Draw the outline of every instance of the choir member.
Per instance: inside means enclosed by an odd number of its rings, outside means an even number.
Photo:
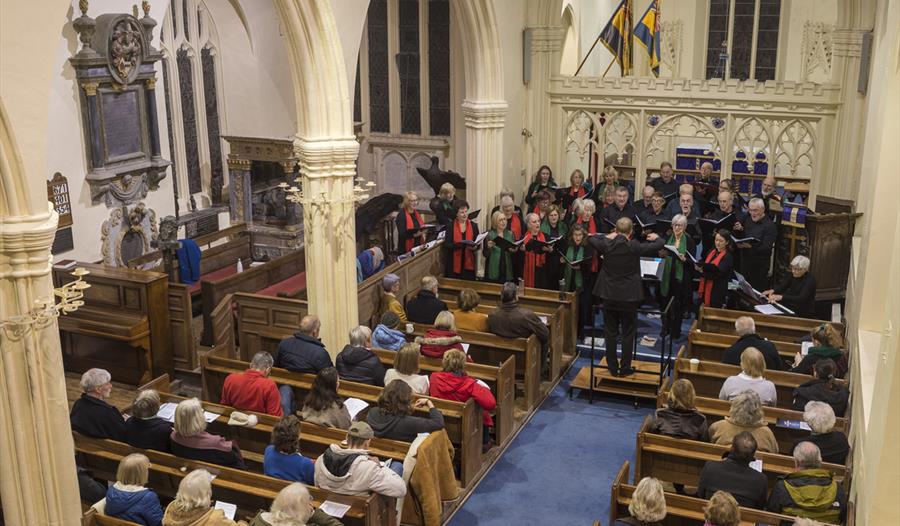
[[[508,196],[504,196],[500,202],[500,210],[507,219],[507,227],[512,234],[515,240],[521,239],[524,234],[525,229],[523,219],[519,211],[517,211],[512,197]]]
[[[430,201],[429,206],[432,211],[435,215],[436,221],[439,225],[447,227],[453,222],[456,209],[458,208],[459,202],[455,195],[456,191],[455,187],[450,183],[445,183],[440,187],[438,195]]]
[[[670,298],[674,300],[669,314],[669,333],[673,339],[681,338],[681,327],[684,314],[690,310],[692,305],[693,279],[694,268],[688,258],[695,253],[696,245],[692,238],[686,233],[687,219],[683,214],[676,214],[672,220],[672,231],[666,242],[666,247],[662,252],[664,268],[661,283],[661,293],[667,304]],[[678,252],[673,254],[672,249]]]
[[[610,206],[612,206],[615,201],[616,192],[614,187],[610,186],[603,190],[602,195],[599,196],[599,210],[604,210]],[[598,198],[597,194],[595,194],[595,199]],[[598,189],[598,195],[600,192]]]
[[[733,230],[740,231],[743,229],[743,225],[746,215],[740,207],[735,205],[735,193],[727,190],[720,190],[718,197],[718,201],[719,209],[712,211],[711,219],[719,220],[730,214],[734,216],[736,221]]]
[[[672,216],[679,214],[684,215],[687,221],[687,233],[692,239],[696,245],[700,245],[702,238],[702,233],[699,225],[700,211],[695,205],[694,197],[692,192],[687,192],[680,195],[678,201],[679,209]]]
[[[526,287],[550,288],[547,283],[546,270],[546,263],[548,255],[554,248],[550,245],[543,245],[548,239],[540,229],[540,217],[536,214],[532,213],[526,216],[527,231],[520,249],[524,253],[523,270],[522,276]]]
[[[554,188],[556,185],[552,175],[552,171],[549,166],[543,165],[539,169],[533,181],[529,187],[525,197],[525,201],[529,210],[533,208],[537,200],[538,194],[543,190]]]
[[[544,219],[553,201],[553,193],[549,190],[546,189],[539,192],[536,201],[529,212],[538,214],[541,220]]]
[[[774,203],[780,206],[783,201],[785,192],[783,188],[778,188],[775,177],[771,174],[769,174],[762,180],[761,192],[752,196],[761,198],[764,202],[766,214],[769,215],[771,204]]]
[[[548,241],[554,239],[561,238],[565,239],[568,232],[568,227],[561,219],[561,213],[558,205],[551,205],[544,219],[541,224],[541,229]],[[554,257],[549,257],[546,264],[545,274],[546,276],[546,284],[550,286],[559,281],[561,272],[558,258]],[[562,247],[562,242],[557,246]]]
[[[798,255],[790,262],[790,275],[786,276],[774,289],[765,290],[763,293],[771,303],[779,303],[795,312],[796,316],[806,318],[815,318],[815,305],[816,283],[814,278],[809,272],[810,261],[806,256]]]
[[[624,182],[620,182],[618,171],[612,166],[605,166],[603,173],[603,181],[598,184],[598,194],[602,195],[610,189],[614,191],[623,185],[628,191],[628,201],[631,202],[634,193],[633,188],[630,183]]]
[[[714,234],[714,248],[708,252],[702,264],[695,267],[697,271],[701,273],[701,277],[698,291],[700,304],[721,309],[725,306],[728,287],[734,268],[734,258],[730,232],[721,228]]]
[[[459,200],[455,215],[455,219],[448,229],[444,243],[446,258],[444,268],[446,277],[474,280],[476,268],[475,257],[476,245],[463,243],[466,241],[474,242],[479,234],[477,224],[468,219],[469,204],[465,201]]]
[[[598,229],[595,204],[592,200],[576,200],[573,206],[575,217],[571,226],[580,225],[585,229],[588,236],[597,234],[601,231]],[[599,266],[600,262],[599,255],[595,253],[592,257],[590,271],[593,275],[599,271]]]
[[[713,170],[713,165],[708,161],[701,163],[699,178],[699,182],[706,183],[710,183]]]
[[[695,190],[692,184],[685,183],[679,186],[678,195],[678,199],[673,199],[666,205],[666,211],[672,218],[679,213],[685,213],[681,206],[681,200],[682,196],[689,194],[691,197],[692,206],[694,209],[693,217],[696,217],[700,215],[700,210],[699,205],[694,197]]]
[[[674,172],[671,162],[665,161],[660,164],[660,174],[659,178],[653,179],[650,184],[654,187],[655,190],[660,192],[667,198],[675,195],[678,191],[678,184],[674,177]]]
[[[517,252],[517,247],[503,248],[493,240],[499,237],[511,242],[515,241],[513,234],[507,227],[509,219],[498,209],[491,216],[491,227],[484,246],[485,266],[485,280],[496,283],[502,283],[514,281],[513,257]]]
[[[593,290],[596,273],[591,272],[591,262],[593,258],[593,249],[588,242],[587,232],[583,225],[574,225],[570,230],[568,243],[559,260],[563,268],[563,276],[567,292],[576,292],[578,296],[579,313],[578,334],[579,340],[583,335],[584,326],[593,325],[591,316],[593,305]]]
[[[515,196],[513,191],[509,188],[505,188],[500,191],[498,198],[498,202],[502,202],[504,198],[508,196],[515,203]],[[490,214],[491,218],[495,212],[500,210],[501,206],[499,204],[493,207]],[[515,212],[521,216],[522,212],[520,206],[514,205]]]
[[[614,230],[616,222],[623,217],[627,217],[632,220],[635,214],[630,204],[628,188],[620,186],[615,189],[615,194],[614,203],[610,206],[606,207],[601,214],[600,228],[602,233],[607,233]]]
[[[774,222],[766,216],[763,200],[755,197],[749,204],[749,215],[743,222],[743,238],[753,238],[758,241],[737,243],[737,247],[740,252],[739,268],[749,283],[757,290],[767,290],[769,286],[768,273],[777,232]]]
[[[652,206],[652,199],[655,192],[654,188],[649,185],[645,185],[642,190],[642,199],[637,201],[632,205],[637,215],[645,211],[650,209]]]
[[[416,208],[419,198],[415,192],[410,191],[403,194],[402,209],[397,215],[395,221],[398,234],[398,251],[403,253],[408,252],[414,247],[425,243],[425,230],[416,230],[425,224],[424,220]]]
[[[572,206],[575,200],[583,198],[590,190],[589,186],[585,181],[584,173],[579,169],[575,169],[570,176],[570,186],[567,192],[561,198],[560,206],[566,216],[572,212]]]
[[[662,193],[655,191],[654,190],[650,202],[650,206],[638,214],[639,218],[643,223],[648,225],[656,222],[660,220],[668,220],[670,216],[665,212],[665,199]],[[653,189],[648,186],[647,188]]]

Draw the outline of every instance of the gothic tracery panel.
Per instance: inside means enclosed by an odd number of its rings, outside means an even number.
[[[781,130],[775,143],[774,157],[775,171],[775,176],[787,176],[807,178],[811,178],[815,157],[815,135],[809,124],[799,120],[793,120],[779,123]]]

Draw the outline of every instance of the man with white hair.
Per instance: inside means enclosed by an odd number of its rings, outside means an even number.
[[[845,434],[834,429],[836,418],[833,408],[828,403],[817,401],[811,401],[806,404],[802,420],[807,423],[811,430],[811,435],[802,439],[795,441],[795,448],[804,441],[816,444],[819,448],[823,461],[838,464],[844,464],[849,453],[849,443]]]
[[[794,450],[795,471],[779,479],[772,490],[767,507],[770,511],[783,514],[814,519],[831,524],[842,524],[846,516],[846,496],[842,487],[834,478],[830,471],[821,467],[822,460],[819,448],[813,442],[805,441],[797,445]]]
[[[735,329],[738,339],[729,347],[723,353],[722,363],[739,366],[741,359],[741,354],[748,348],[753,347],[760,351],[764,357],[767,370],[783,370],[787,369],[774,344],[766,339],[756,334],[754,318],[747,316],[741,316],[735,322]]]
[[[806,256],[798,255],[790,262],[790,274],[785,276],[773,289],[763,291],[763,295],[767,297],[771,303],[779,303],[795,312],[798,317],[815,318],[815,306],[816,284],[815,279],[809,271],[810,261]]]
[[[253,357],[249,368],[241,373],[232,373],[227,376],[224,383],[220,403],[244,411],[250,411],[268,414],[279,417],[285,414],[278,388],[275,382],[268,377],[275,361],[268,352],[258,352]]]
[[[112,390],[111,376],[109,372],[103,369],[93,368],[85,372],[81,377],[80,386],[83,392],[81,396],[74,404],[71,410],[70,417],[71,426],[73,430],[84,435],[96,438],[108,438],[121,441],[125,440],[125,421],[119,410],[107,402]]]
[[[642,199],[635,202],[632,205],[636,214],[640,214],[647,210],[651,209],[652,205],[652,200],[655,190],[650,184],[643,186],[642,193]]]
[[[707,161],[701,164],[700,169],[700,181],[705,183],[709,183],[710,178],[713,171],[713,166],[711,162]]]
[[[372,332],[367,326],[359,325],[349,331],[349,342],[336,357],[336,367],[340,379],[377,386],[384,386],[384,378],[386,370],[379,358],[370,350]]]
[[[438,314],[441,312],[449,309],[446,303],[437,297],[439,282],[434,276],[426,275],[421,280],[420,289],[415,298],[408,301],[406,305],[407,317],[410,322],[429,325],[433,324]]]
[[[746,238],[754,238],[754,242],[744,242],[736,244],[740,254],[740,271],[754,288],[761,291],[769,288],[769,279],[768,274],[774,245],[777,235],[777,228],[773,221],[766,216],[763,200],[758,198],[752,198],[748,206],[749,216],[743,223],[743,234],[735,237]]]

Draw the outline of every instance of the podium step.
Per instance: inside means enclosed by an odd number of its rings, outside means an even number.
[[[637,371],[629,376],[621,377],[613,376],[605,366],[605,358],[601,363],[601,367],[594,366],[593,391],[602,392],[652,399],[656,399],[659,383],[659,364],[651,362],[633,361],[631,366]],[[589,381],[590,366],[581,368],[570,384],[570,389],[575,388],[586,390],[591,388]]]

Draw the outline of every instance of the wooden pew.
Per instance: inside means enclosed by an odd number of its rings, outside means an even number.
[[[432,247],[419,250],[415,256],[401,261],[396,261],[368,278],[358,285],[358,312],[360,324],[374,328],[379,322],[381,314],[380,309],[381,298],[383,293],[381,282],[384,276],[390,273],[396,274],[400,279],[400,291],[397,297],[402,297],[406,292],[419,288],[422,278],[427,275],[441,276],[443,272],[443,265],[442,242],[438,242]]]
[[[499,445],[503,445],[511,436],[516,424],[515,417],[515,359],[511,357],[504,360],[498,367],[474,363],[467,364],[466,369],[468,375],[487,384],[497,400],[497,407],[494,413],[494,421],[495,442]],[[419,361],[421,372],[425,374],[442,371],[442,360],[422,356]],[[374,353],[388,369],[393,367],[396,352],[382,349],[373,349]]]
[[[689,359],[685,358],[684,346],[679,352],[676,358],[673,376],[673,381],[682,378],[687,378],[693,383],[696,395],[717,398],[724,382],[729,377],[739,374],[741,370],[739,366],[728,365],[716,362],[700,361],[697,371],[691,371]],[[812,376],[780,371],[772,371],[766,370],[765,378],[773,382],[775,386],[777,395],[777,402],[776,407],[792,410],[793,390],[804,382],[811,380]],[[846,383],[842,380],[836,380],[841,386]]]
[[[201,294],[203,305],[203,334],[201,342],[205,345],[209,345],[212,340],[212,311],[227,294],[238,292],[255,292],[291,278],[305,271],[305,255],[303,250],[298,250],[258,266],[247,268],[239,274],[234,274],[218,280],[201,279]]]
[[[460,462],[461,481],[465,487],[475,478],[482,467],[482,417],[481,410],[473,400],[463,403],[428,397],[444,416],[446,430],[451,441],[458,451],[458,458]],[[201,358],[201,369],[203,396],[204,400],[220,400],[225,378],[232,373],[245,371],[249,367],[248,363],[221,357],[215,352],[210,352]],[[273,368],[269,377],[280,385],[288,385],[292,387],[296,399],[302,401],[312,388],[312,384],[315,376],[311,374],[291,372],[280,368]],[[370,406],[376,404],[382,388],[342,380],[339,387],[339,396],[346,398],[357,398],[367,402]],[[421,416],[427,415],[427,410],[417,409]]]
[[[706,361],[721,362],[725,351],[739,338],[735,335],[706,332],[696,329],[689,331],[686,358],[695,358]],[[783,361],[793,363],[796,353],[801,352],[801,344],[778,341],[772,341]]]
[[[777,421],[781,419],[803,421],[803,412],[794,410],[775,407],[764,407],[765,420],[774,434],[779,444],[779,450],[787,455],[796,440],[809,436],[810,432],[806,430],[782,427],[777,426]],[[696,396],[695,401],[696,409],[707,417],[707,422],[711,424],[730,415],[730,402],[711,397]],[[665,385],[659,392],[657,403],[657,407],[665,407],[668,399],[668,390]],[[837,418],[834,429],[847,434],[849,426],[845,418]]]
[[[117,381],[138,385],[164,373],[173,373],[169,324],[169,312],[165,307],[167,300],[167,278],[165,274],[85,263],[77,264],[91,272],[82,278],[92,286],[84,291],[85,305],[76,311],[58,318],[64,363],[67,370],[79,373],[93,367],[108,369]],[[70,269],[53,267],[54,286],[59,287],[74,280]]]
[[[697,326],[701,331],[728,334],[734,334],[734,323],[737,318],[743,316],[751,316],[755,322],[757,334],[774,341],[797,342],[802,338],[809,335],[812,330],[825,322],[819,320],[762,314],[757,312],[739,311],[713,308],[702,306],[697,321]],[[837,328],[843,333],[844,329],[843,324],[837,324]]]
[[[675,484],[682,484],[690,486],[697,486],[701,470],[707,461],[719,461],[730,449],[730,445],[718,445],[705,442],[676,438],[647,432],[651,417],[647,416],[636,438],[635,484],[643,477],[651,476]],[[763,461],[763,472],[768,478],[769,488],[773,487],[779,477],[793,472],[795,468],[793,457],[788,454],[777,454],[757,451],[756,458]],[[845,466],[823,462],[822,467],[834,473],[837,480],[843,480],[846,473]]]
[[[214,498],[235,504],[239,508],[235,518],[252,518],[258,510],[269,508],[273,499],[290,482],[259,474],[182,458],[158,451],[137,449],[125,443],[107,439],[94,439],[74,433],[75,451],[81,466],[92,471],[99,478],[115,481],[118,464],[127,455],[136,452],[144,453],[151,461],[148,486],[162,496],[173,498],[177,492],[178,484],[192,470],[202,468],[217,476],[212,482]],[[341,521],[346,525],[369,526],[397,525],[395,499],[377,495],[359,497],[339,495],[313,487],[307,486],[317,506],[326,500],[351,505],[350,509]]]
[[[101,514],[94,508],[90,508],[82,515],[82,526],[140,526],[139,524],[105,515]]]
[[[481,364],[503,364],[510,356],[515,357],[515,367],[516,377],[523,379],[525,409],[529,411],[536,407],[542,392],[541,386],[540,343],[534,335],[527,338],[510,339],[502,338],[494,334],[471,331],[456,331],[462,338],[463,343],[469,344],[469,353],[475,362]],[[413,323],[414,331],[406,336],[411,342],[415,336],[423,336],[430,326]]]
[[[704,522],[704,509],[709,500],[666,492],[665,496],[666,504],[666,516],[662,522],[666,526],[701,526]],[[610,524],[614,524],[617,519],[629,516],[628,507],[632,500],[636,485],[628,485],[629,462],[625,461],[616,476],[611,487],[610,502]],[[741,526],[752,526],[758,524],[779,525],[782,520],[793,521],[793,517],[751,508],[741,507]]]
[[[246,223],[241,222],[221,230],[193,238],[201,250],[200,269],[201,276],[210,274],[220,269],[228,267],[236,268],[236,261],[239,257],[246,265],[252,260],[252,235]],[[165,272],[161,251],[156,250],[144,254],[127,262],[128,268]],[[174,265],[175,281],[180,283],[179,269],[176,261]],[[193,288],[191,292],[199,292],[199,286]]]

